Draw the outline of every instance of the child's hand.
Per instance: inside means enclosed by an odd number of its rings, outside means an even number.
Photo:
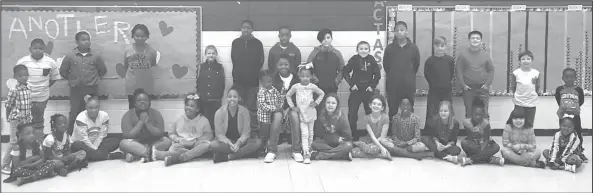
[[[381,146],[380,152],[381,150],[381,155],[385,156],[386,157],[391,157],[388,150],[386,148],[382,147]]]
[[[230,144],[230,147],[233,152],[237,152],[239,149],[239,145],[237,144]]]
[[[352,92],[353,91],[358,90],[358,87],[355,85],[351,87]]]
[[[442,151],[446,149],[445,147],[447,147],[439,142],[436,142],[437,148],[438,151]]]
[[[315,107],[318,105],[315,101],[312,101],[309,106],[314,108]]]
[[[185,139],[180,139],[179,142],[181,145],[186,146],[193,146],[193,142],[190,141]]]
[[[463,85],[463,89],[466,91],[471,90],[471,88],[467,85]]]
[[[373,87],[372,89],[369,85],[369,87],[367,87],[366,91],[371,92],[373,92]]]
[[[145,123],[148,121],[148,113],[146,112],[142,112],[141,114],[140,112],[140,117],[139,117],[142,122]]]
[[[339,137],[338,140],[339,144],[340,143],[344,142],[344,138],[343,137]]]
[[[518,152],[522,149],[520,149],[520,144],[515,144],[511,146],[512,150],[516,152]]]

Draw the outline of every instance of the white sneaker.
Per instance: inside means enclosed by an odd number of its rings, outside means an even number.
[[[309,158],[305,158],[303,162],[305,164],[310,164],[311,163],[311,159]]]
[[[6,166],[1,169],[1,173],[3,174],[10,175],[11,173],[11,166],[12,165],[8,164]]]
[[[272,152],[268,153],[267,153],[264,159],[264,162],[267,163],[272,163],[276,157],[275,153],[270,153]]]
[[[125,153],[125,158],[126,162],[130,163],[135,161],[136,159],[137,158],[133,155],[129,153]]]
[[[293,159],[297,162],[303,162],[304,160],[303,156],[302,155],[302,154],[294,152],[292,154]]]
[[[571,173],[576,173],[576,165],[572,165],[566,164],[565,166],[565,170],[568,171],[573,172]]]

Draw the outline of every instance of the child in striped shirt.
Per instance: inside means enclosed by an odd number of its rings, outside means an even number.
[[[554,136],[553,143],[550,149],[544,150],[543,155],[546,159],[547,164],[551,169],[558,170],[564,170],[569,171],[575,173],[577,168],[579,168],[583,162],[579,155],[581,148],[579,145],[580,141],[574,129],[575,126],[573,118],[567,117],[561,118],[560,130]]]

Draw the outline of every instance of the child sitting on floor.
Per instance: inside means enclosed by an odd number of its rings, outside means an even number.
[[[561,118],[560,130],[554,136],[553,142],[551,148],[544,150],[543,155],[546,159],[547,164],[551,169],[558,170],[564,170],[569,171],[575,173],[577,168],[581,167],[582,161],[579,155],[581,147],[579,146],[580,140],[574,128],[575,127],[573,118],[567,117]]]
[[[370,157],[380,157],[388,160],[392,160],[391,154],[389,152],[381,143],[387,139],[387,134],[389,127],[389,118],[386,112],[385,106],[386,106],[385,98],[381,95],[376,95],[371,97],[370,102],[370,107],[373,112],[365,116],[363,122],[366,128],[368,135],[361,137],[360,140],[353,143],[355,147],[352,151],[352,155],[357,158]]]
[[[420,160],[424,157],[433,157],[433,152],[425,152],[428,150],[423,142],[421,142],[420,118],[413,113],[413,107],[412,100],[406,97],[404,97],[401,102],[399,108],[399,112],[392,117],[392,126],[393,132],[391,140],[384,144],[391,153],[397,156],[406,157]]]
[[[68,123],[67,117],[61,114],[56,114],[51,117],[50,123],[51,127],[51,134],[46,136],[42,144],[44,153],[45,160],[57,160],[62,162],[66,166],[56,171],[59,175],[66,176],[68,172],[76,168],[82,168],[87,166],[88,164],[86,161],[86,153],[84,150],[80,150],[73,153],[71,153],[71,148],[70,135],[66,132],[66,128]]]

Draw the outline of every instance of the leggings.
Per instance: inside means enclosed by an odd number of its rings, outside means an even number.
[[[54,171],[60,167],[63,167],[63,163],[59,161],[48,160],[43,163],[37,166],[31,168],[27,168],[19,167],[15,168],[12,173],[11,176],[23,178],[24,182],[24,183],[28,183],[36,181],[44,178],[48,178],[56,176],[58,174]]]
[[[313,141],[314,133],[314,121],[310,121],[312,122],[302,122],[300,123],[301,127],[301,134],[302,148],[305,155],[310,155],[310,152]]]

